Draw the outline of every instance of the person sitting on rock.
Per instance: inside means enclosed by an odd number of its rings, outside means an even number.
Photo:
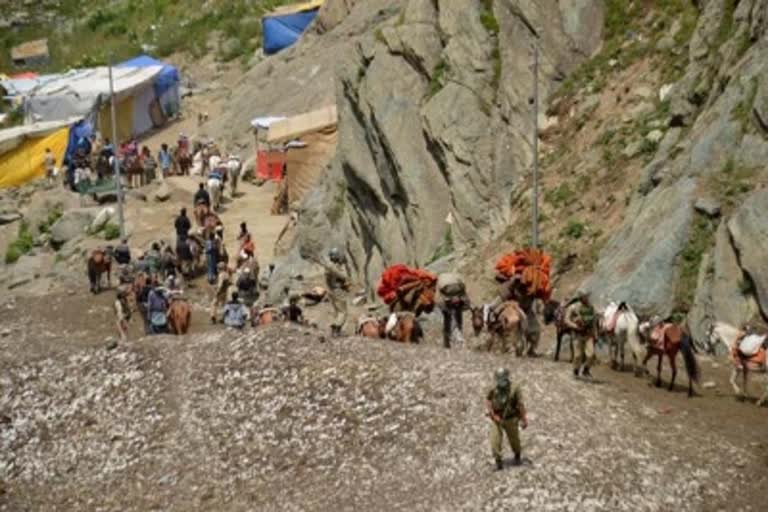
[[[223,315],[223,323],[228,327],[238,329],[243,329],[247,324],[249,317],[249,312],[247,307],[240,302],[238,293],[233,291],[231,300],[225,305]]]

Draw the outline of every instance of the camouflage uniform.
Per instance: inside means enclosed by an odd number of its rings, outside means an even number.
[[[575,338],[575,355],[573,363],[574,376],[578,376],[581,371],[585,377],[591,377],[590,369],[595,360],[595,338],[594,327],[595,313],[593,307],[587,302],[577,301],[571,303],[566,307],[564,317],[564,322],[567,327],[571,329]]]
[[[496,386],[489,391],[486,396],[486,404],[491,421],[490,434],[490,443],[492,454],[495,460],[497,469],[502,469],[502,444],[505,433],[515,457],[515,463],[520,464],[522,450],[519,433],[519,423],[522,422],[523,428],[527,427],[527,418],[521,390],[518,386],[512,387],[509,379],[507,370],[501,369],[496,372]]]

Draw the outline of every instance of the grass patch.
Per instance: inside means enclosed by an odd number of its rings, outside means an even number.
[[[427,264],[428,265],[433,263],[453,253],[455,249],[452,235],[452,231],[450,226],[448,226],[443,241]]]
[[[679,258],[679,276],[676,291],[675,303],[678,312],[688,312],[693,304],[701,264],[705,254],[713,244],[716,228],[715,223],[703,215],[696,213],[690,228],[688,240]]]
[[[570,187],[568,183],[563,183],[556,188],[546,192],[544,197],[547,202],[556,207],[564,206],[572,202],[575,198],[575,193]]]
[[[63,213],[62,207],[58,205],[49,211],[47,217],[40,222],[37,227],[40,233],[49,233],[52,226],[57,221],[62,217]]]
[[[500,32],[500,26],[498,21],[493,12],[493,0],[481,0],[480,22],[489,34],[496,35]]]
[[[5,264],[12,264],[19,260],[21,256],[28,253],[32,250],[34,243],[33,237],[29,229],[29,226],[26,221],[22,221],[19,227],[17,237],[7,248],[5,256]]]
[[[746,87],[743,98],[731,113],[731,118],[741,124],[743,131],[747,131],[751,121],[754,104],[758,89],[759,84],[757,76],[753,76],[750,80]]]
[[[429,96],[431,97],[438,93],[445,85],[446,81],[446,77],[450,69],[448,64],[445,60],[441,60],[435,67],[430,80],[429,89]]]
[[[572,239],[577,240],[582,238],[586,231],[586,226],[581,222],[574,219],[571,219],[561,232],[561,235]]]
[[[741,204],[741,200],[755,188],[757,184],[758,169],[738,167],[733,159],[729,159],[725,164],[721,172],[712,174],[708,176],[705,182],[705,186],[706,192],[720,203],[723,216],[726,217],[737,207]]]
[[[740,0],[725,0],[724,5],[724,12],[721,19],[714,47],[719,48],[729,39],[733,32],[734,28],[734,14]]]
[[[118,239],[120,236],[120,229],[118,225],[111,223],[107,223],[103,229],[103,233],[104,237],[107,241]]]

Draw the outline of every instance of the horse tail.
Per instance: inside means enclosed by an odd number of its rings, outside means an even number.
[[[699,383],[700,377],[700,368],[695,356],[691,337],[687,334],[683,334],[681,341],[681,349],[687,373],[692,381]]]

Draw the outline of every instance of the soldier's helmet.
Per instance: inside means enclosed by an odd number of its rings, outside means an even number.
[[[497,385],[501,386],[505,386],[509,384],[509,371],[505,368],[498,368],[495,373],[495,377]]]

